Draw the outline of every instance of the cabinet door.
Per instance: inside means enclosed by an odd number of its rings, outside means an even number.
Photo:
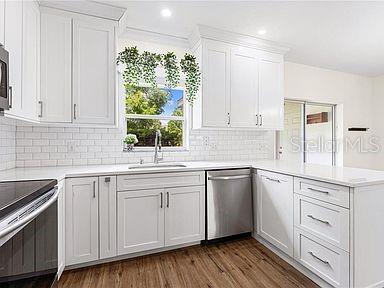
[[[5,47],[9,53],[9,74],[10,96],[10,110],[6,112],[6,114],[18,117],[23,117],[22,110],[25,104],[23,100],[22,87],[22,42],[23,24],[23,1],[14,1],[8,0],[4,2],[5,6]]]
[[[58,223],[58,277],[60,278],[61,275],[64,270],[65,266],[65,184],[65,180],[63,180],[58,183],[59,194],[57,203],[58,207],[58,217],[57,215]]]
[[[72,86],[71,82],[72,54],[72,19],[67,16],[58,15],[48,12],[42,12],[41,17],[41,93],[40,98],[39,116],[42,122],[52,122],[71,123],[71,100],[72,96],[71,92]]]
[[[96,124],[114,124],[115,120],[115,85],[114,81],[116,70],[114,32],[114,27],[111,23],[93,20],[74,20],[73,31],[73,94],[74,108],[73,115],[75,123]]]
[[[208,127],[228,127],[229,119],[229,98],[230,88],[229,84],[230,80],[230,46],[216,41],[204,40],[203,47],[203,72],[202,70],[203,79],[202,83],[203,95],[202,110],[203,126]]]
[[[284,126],[284,78],[283,80],[284,70],[283,57],[282,55],[263,52],[259,60],[259,104],[260,124],[262,128],[269,129],[282,130]]]
[[[231,91],[230,100],[230,127],[249,128],[253,128],[257,127],[258,121],[258,67],[257,51],[253,49],[241,48],[233,48],[231,51],[231,78],[230,87]]]
[[[116,196],[117,198],[116,189],[116,176],[106,176],[104,177],[99,177],[99,187],[100,191],[99,196],[99,224],[100,230],[99,234],[100,242],[100,259],[116,256]]]
[[[5,1],[0,1],[0,45],[4,45],[5,26]]]
[[[23,1],[23,43],[22,47],[23,51],[22,71],[22,113],[23,117],[33,120],[37,120],[37,97],[39,94],[40,56],[39,58],[40,52],[39,48],[40,46],[40,14],[38,4],[33,1]]]
[[[117,212],[118,220],[118,233],[117,231],[118,238],[117,242],[118,248],[118,255],[120,255],[164,247],[164,200],[163,189],[152,189],[150,190],[142,190],[126,192],[119,192],[117,197],[118,214]]]
[[[165,204],[166,208],[165,217],[165,245],[168,246],[176,245],[201,240],[204,238],[205,227],[204,223],[205,223],[204,186],[192,186],[190,187],[168,188],[165,189]]]
[[[98,177],[90,177],[88,178],[72,178],[67,180],[66,185],[66,264],[71,265],[96,260],[100,257],[98,254],[99,250],[98,207]]]
[[[257,173],[257,231],[259,235],[290,256],[293,257],[293,177],[285,175],[258,170]]]

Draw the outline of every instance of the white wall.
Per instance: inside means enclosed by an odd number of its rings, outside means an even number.
[[[373,126],[374,120],[373,109],[374,105],[373,98],[373,78],[324,69],[295,63],[285,62],[285,98],[291,99],[304,100],[323,103],[337,104],[343,111],[342,119],[337,119],[339,138],[343,137],[354,141],[362,135],[365,149],[370,136],[377,134]],[[363,153],[356,147],[352,150],[344,147],[343,164],[346,166],[368,168],[374,167],[375,153]],[[347,127],[367,127],[371,128],[368,133],[354,132],[348,132]],[[340,118],[340,114],[335,117]]]

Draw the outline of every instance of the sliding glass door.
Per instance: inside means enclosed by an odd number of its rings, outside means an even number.
[[[287,100],[285,103],[285,109],[284,130],[277,133],[277,145],[278,159],[296,162],[303,162],[315,164],[335,165],[335,151],[334,147],[335,133],[334,113],[335,105],[304,102],[298,101],[291,101]]]

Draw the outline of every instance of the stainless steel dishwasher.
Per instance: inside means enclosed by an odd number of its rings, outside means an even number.
[[[206,240],[210,240],[220,238],[251,232],[253,227],[252,216],[252,201],[251,178],[251,173],[250,169],[232,169],[230,170],[220,170],[207,172],[207,196],[206,200],[207,206],[207,227]]]

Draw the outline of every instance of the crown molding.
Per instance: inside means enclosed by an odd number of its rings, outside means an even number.
[[[198,25],[191,34],[189,40],[190,47],[194,47],[198,44],[201,39],[207,39],[219,41],[224,42],[231,44],[243,46],[280,54],[285,54],[291,50],[288,46],[281,45],[275,42],[258,38],[253,36],[246,35],[232,32],[219,29],[203,25]]]

